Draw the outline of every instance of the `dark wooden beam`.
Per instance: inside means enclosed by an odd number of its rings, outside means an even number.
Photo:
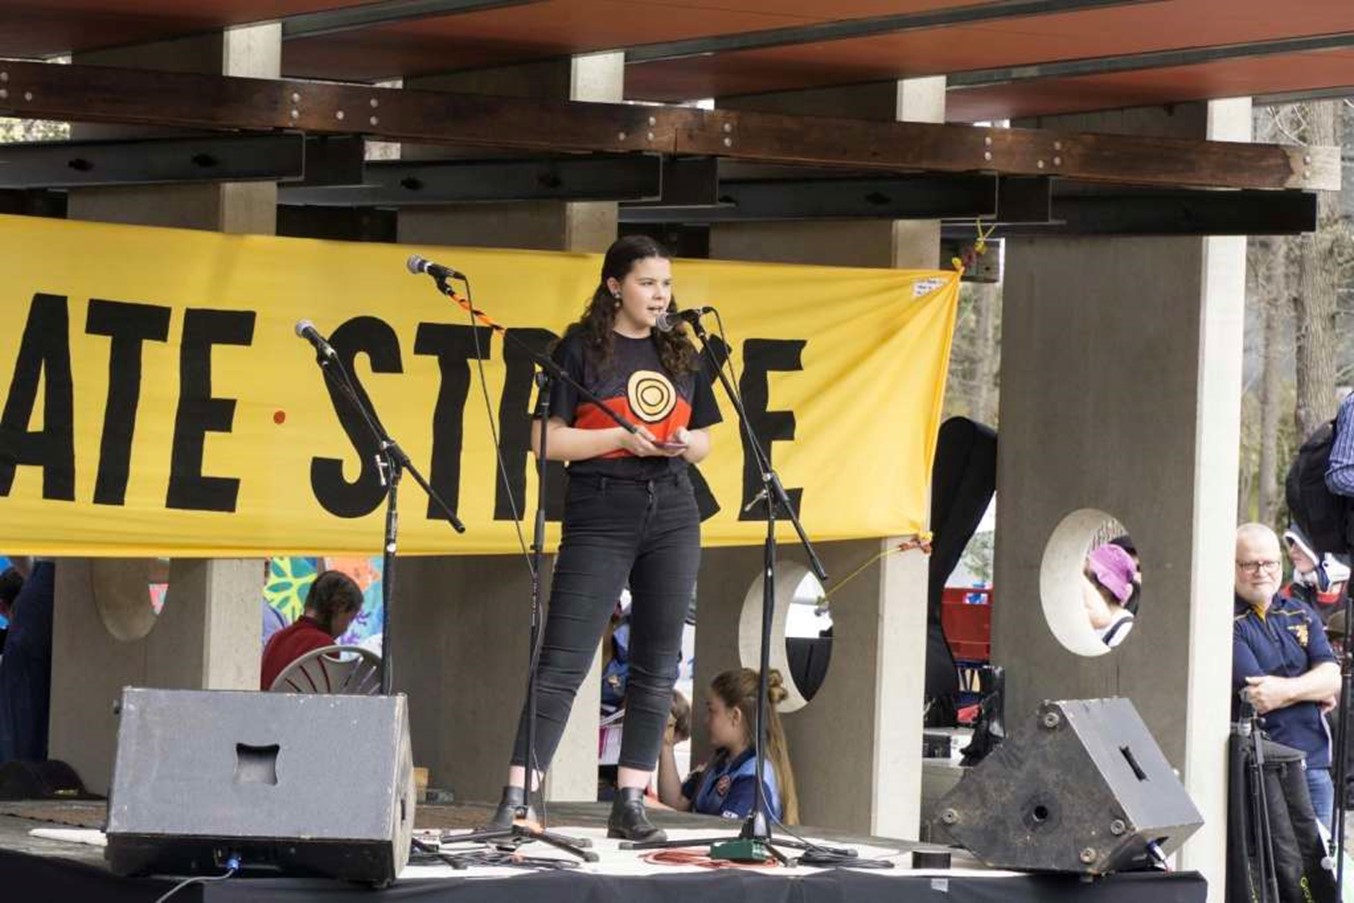
[[[1169,186],[1339,190],[1340,181],[1339,148],[1316,148],[1170,138],[902,122],[895,123],[714,110],[677,137],[679,147],[687,153],[714,153],[769,162],[897,170],[984,171],[1007,175],[1052,176],[1092,181]]]
[[[40,142],[16,144],[0,144],[0,188],[8,189],[89,187],[231,181],[296,181],[304,177],[306,137],[299,133],[270,133],[250,135],[207,134],[202,136],[95,141]]]
[[[889,171],[980,172],[1170,186],[1339,190],[1339,157],[1337,148],[1310,148],[918,123],[895,123],[669,107],[527,99],[181,73],[0,61],[0,112],[24,117],[222,129],[297,129],[313,134],[361,133],[393,140],[546,151],[655,152]]]

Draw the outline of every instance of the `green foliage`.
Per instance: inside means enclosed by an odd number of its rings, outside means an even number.
[[[965,568],[977,579],[989,585],[993,583],[994,561],[994,547],[995,531],[975,533],[966,547],[962,555],[962,561]]]
[[[70,136],[69,123],[53,121],[7,118],[0,117],[0,143],[10,143],[67,140]]]

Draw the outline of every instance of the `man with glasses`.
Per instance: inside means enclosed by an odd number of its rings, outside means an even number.
[[[1307,782],[1317,819],[1330,826],[1334,799],[1331,775],[1331,742],[1322,710],[1333,705],[1340,687],[1340,670],[1319,618],[1305,603],[1281,595],[1282,563],[1279,539],[1268,526],[1247,523],[1237,530],[1236,545],[1232,719],[1238,718],[1241,693],[1254,707],[1271,739],[1305,753]]]

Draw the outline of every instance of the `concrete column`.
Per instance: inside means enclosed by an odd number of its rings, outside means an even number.
[[[111,777],[117,726],[111,707],[122,686],[249,689],[257,687],[261,649],[262,561],[174,560],[164,615],[144,637],[118,639],[108,628],[109,607],[149,606],[145,576],[127,563],[68,558],[59,563],[54,635],[50,755],[71,763],[91,790],[104,792]],[[275,233],[276,186],[268,183],[216,184],[90,189],[69,192],[69,219],[266,234]],[[273,23],[161,43],[78,54],[75,63],[267,77],[280,75],[281,25]],[[72,129],[75,138],[114,138],[166,133],[136,127],[77,124]]]
[[[529,572],[522,556],[436,556],[400,558],[391,615],[394,619],[396,689],[409,695],[412,740],[416,761],[430,768],[430,785],[452,789],[461,800],[495,800],[504,780],[526,688],[531,584]],[[600,702],[600,665],[597,659],[582,686],[546,781],[546,793],[550,800],[595,800],[597,788],[598,709]],[[545,558],[542,595],[548,601],[553,556]]]
[[[805,823],[903,838],[918,837],[921,791],[921,742],[926,626],[927,561],[918,551],[886,556],[854,580],[833,602],[834,636],[831,662],[825,683],[808,706],[784,717],[800,798],[800,817]],[[818,222],[718,224],[710,229],[711,258],[853,266],[935,268],[939,261],[939,223],[880,220]],[[892,120],[943,121],[945,80],[941,77],[851,87],[717,99],[717,107],[737,109]],[[756,667],[756,659],[740,662],[736,640],[729,639],[728,621],[736,625],[747,589],[760,570],[761,550],[710,550],[702,570],[697,635],[697,692],[701,692],[716,673],[741,664]],[[899,542],[898,537],[825,544],[819,550],[830,575],[838,579]],[[697,736],[696,761],[706,750],[703,736]],[[793,542],[782,546],[785,556],[797,555]]]
[[[1001,407],[993,656],[1008,669],[1007,721],[1029,718],[1040,700],[1124,695],[1133,701],[1205,817],[1205,827],[1185,846],[1180,862],[1206,874],[1211,900],[1223,900],[1226,810],[1225,756],[1230,678],[1230,603],[1239,434],[1245,259],[1245,238],[1049,238],[1012,240],[1007,250]],[[1050,534],[1067,513],[1087,507],[1108,512],[1128,528],[1141,554],[1145,582],[1140,617],[1129,640],[1112,653],[1089,659],[1068,652],[1053,636],[1040,613],[1040,569]],[[1251,101],[1243,99],[1039,121],[1039,127],[1249,141]]]
[[[401,243],[556,250],[601,253],[617,236],[617,204],[613,202],[537,202],[474,204],[405,208],[399,212],[398,237]],[[618,102],[623,99],[624,52],[605,52],[539,62],[518,66],[478,70],[404,80],[407,88],[521,97],[549,97],[581,101]],[[449,156],[487,156],[486,150],[404,145],[402,155],[406,159],[437,159]]]
[[[50,756],[70,763],[93,793],[107,793],[116,747],[117,721],[112,708],[124,685],[187,689],[254,689],[258,687],[262,566],[253,560],[176,560],[172,565],[169,591],[162,617],[152,621],[148,588],[149,562],[107,559],[62,559],[58,561],[54,634]]]
[[[452,787],[461,799],[495,800],[504,779],[525,688],[530,586],[526,567],[520,555],[447,557],[402,561],[393,616],[399,619],[395,634],[402,658],[396,672],[396,684],[410,694],[415,759],[430,767],[433,784]],[[399,242],[594,252],[604,252],[617,235],[617,205],[613,202],[571,203],[546,201],[402,208],[398,217]],[[622,100],[624,54],[616,51],[515,66],[405,80],[405,87],[523,97],[537,96],[613,102]],[[547,798],[553,800],[596,800],[600,690],[600,656],[583,683],[545,784]],[[485,156],[485,150],[403,145],[404,159],[438,159],[456,156]],[[542,577],[547,598],[553,557],[548,557]],[[469,587],[479,588],[480,596],[466,596]]]
[[[214,230],[233,233],[276,234],[276,183],[251,182],[71,190],[68,209],[69,219]],[[76,54],[72,60],[79,64],[269,78],[280,77],[281,25],[275,22],[152,44],[109,49]],[[75,139],[118,138],[168,134],[167,130],[117,125],[76,124],[71,127]]]

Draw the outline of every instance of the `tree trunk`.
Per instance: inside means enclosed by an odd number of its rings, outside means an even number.
[[[986,425],[995,426],[997,418],[997,395],[996,378],[998,370],[999,343],[996,338],[997,306],[1000,302],[1000,292],[997,286],[983,284],[975,294],[976,316],[974,335],[974,382],[972,415],[975,420]]]
[[[1263,321],[1263,342],[1259,420],[1260,424],[1258,522],[1269,524],[1274,522],[1281,501],[1278,480],[1278,438],[1280,415],[1282,379],[1281,341],[1283,312],[1279,302],[1272,292],[1265,290],[1259,299]],[[1283,259],[1277,248],[1269,257]]]
[[[1335,354],[1336,346],[1336,300],[1340,266],[1335,259],[1341,231],[1338,193],[1317,191],[1318,227],[1316,232],[1302,235],[1295,240],[1298,249],[1297,280],[1293,297],[1296,337],[1296,427],[1301,441],[1322,423],[1333,417],[1337,406]],[[1308,105],[1306,143],[1316,146],[1338,145],[1340,139],[1339,120],[1342,100],[1314,102]]]

